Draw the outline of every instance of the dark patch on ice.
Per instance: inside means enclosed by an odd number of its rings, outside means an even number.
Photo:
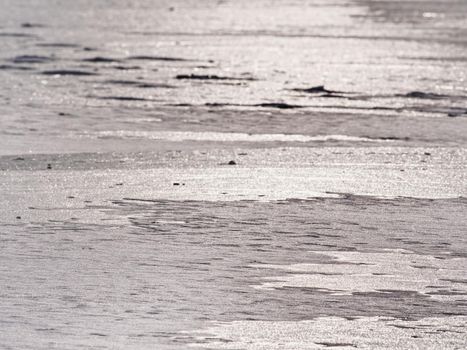
[[[44,63],[49,62],[54,60],[54,57],[35,55],[19,55],[21,56],[17,56],[10,60],[12,62],[17,64],[30,63]]]
[[[195,107],[196,105],[188,103],[177,103],[175,104],[169,104],[166,106],[177,107]]]
[[[2,32],[4,33],[0,33],[0,37],[4,37],[19,38],[35,38],[38,36],[36,35],[24,33],[6,32]]]
[[[283,286],[279,287],[273,287],[272,289],[279,291],[281,290],[284,291],[289,291],[293,292],[297,291],[304,292],[308,294],[319,295],[329,295],[343,292],[343,290],[331,289],[326,288],[310,287],[306,287],[286,286]]]
[[[467,109],[460,109],[454,108],[449,112],[447,113],[448,117],[454,117],[467,116]]]
[[[438,291],[428,292],[425,294],[430,295],[452,295],[456,296],[457,295],[461,295],[463,296],[467,295],[467,292],[456,291],[450,290],[436,290]]]
[[[342,98],[351,99],[355,97],[353,96],[348,96],[349,94],[353,94],[353,93],[341,91],[333,90],[326,89],[324,85],[318,85],[320,86],[316,86],[308,88],[297,88],[291,89],[292,91],[305,93],[313,95],[316,95],[316,97],[325,98]]]
[[[409,266],[414,268],[421,269],[428,269],[437,270],[438,268],[430,266],[424,265],[411,265]],[[406,242],[401,239],[399,240],[403,242],[406,243]]]
[[[48,70],[46,71],[42,71],[41,74],[46,75],[58,75],[77,76],[93,76],[98,75],[98,73],[86,71],[76,70]]]
[[[159,203],[164,202],[164,201],[152,199],[141,199],[137,198],[123,197],[121,202],[117,200],[116,201],[112,201],[112,203],[117,204],[126,204],[122,201],[135,201],[142,202],[155,203]]]
[[[451,56],[453,57],[445,56],[437,56],[439,57],[431,56],[424,56],[420,57],[414,56],[416,57],[408,56],[399,56],[396,58],[401,59],[407,60],[426,61],[430,61],[451,62],[463,62],[467,61],[467,57],[465,56]]]
[[[442,312],[441,314],[448,316],[465,316],[465,313],[461,312]]]
[[[266,108],[289,109],[312,108],[314,107],[330,109],[337,109],[360,110],[387,110],[399,112],[400,110],[392,108],[386,107],[348,107],[336,105],[330,106],[322,106],[302,105],[298,105],[290,104],[282,102],[269,102],[252,104],[230,103],[226,103],[210,102],[208,103],[200,104],[186,103],[182,103],[168,104],[165,106],[180,107],[199,107],[203,106],[208,107],[259,107]],[[388,137],[382,139],[392,140],[397,138]],[[405,140],[403,137],[397,140]]]
[[[413,296],[421,294],[417,291],[398,290],[396,289],[376,289],[375,292],[359,292],[351,293],[356,295],[359,294],[363,295],[378,294],[389,295],[392,297],[390,298],[402,297]]]
[[[58,115],[61,116],[72,116],[72,114],[64,112],[58,112]]]
[[[467,284],[467,279],[440,279],[440,281],[445,281],[453,283],[456,283]]]
[[[307,88],[299,88],[289,89],[292,91],[310,94],[320,98],[344,98],[352,100],[362,100],[366,101],[374,99],[379,99],[408,98],[413,99],[436,100],[448,99],[453,100],[463,100],[467,98],[466,96],[458,95],[450,95],[419,91],[412,91],[407,93],[387,94],[359,94],[352,92],[338,91],[326,89],[323,85]],[[396,110],[394,111],[412,110],[416,110],[418,109],[404,108],[394,108],[378,106],[374,106],[367,109]]]
[[[349,343],[340,343],[322,342],[315,342],[315,344],[320,345],[322,345],[328,347],[358,347],[354,345],[355,344]]]
[[[228,103],[205,103],[204,106],[211,107],[218,107],[235,106],[239,106],[241,105],[237,105]]]
[[[258,104],[255,104],[251,106],[267,108],[288,109],[295,109],[302,108],[305,106],[298,105],[294,105],[286,103],[262,103]]]
[[[188,59],[175,57],[159,56],[142,55],[139,55],[135,56],[130,56],[126,59],[131,60],[136,60],[153,61],[157,61],[176,62],[180,62],[193,61]]]
[[[121,60],[112,58],[98,56],[90,58],[82,59],[83,62],[100,63],[106,63],[121,62]]]
[[[150,83],[138,81],[128,80],[105,80],[104,83],[116,85],[129,86],[140,88],[175,88],[175,86],[167,84]]]
[[[386,136],[382,136],[377,138],[373,138],[369,136],[361,136],[364,138],[372,139],[376,140],[389,141],[410,141],[410,138],[408,137],[404,137]]]
[[[219,163],[219,165],[237,165],[237,163],[233,160],[231,160],[228,162]]]
[[[241,81],[236,82],[232,81],[213,81],[210,83],[214,83],[218,85],[231,86],[244,86],[248,83],[247,82]]]
[[[21,70],[25,71],[32,70],[34,69],[31,67],[20,65],[22,66],[6,65],[0,65],[0,70]]]
[[[124,70],[122,71],[129,70],[138,70],[142,68],[139,66],[127,66],[119,65],[117,66],[112,66],[113,69],[120,70]]]
[[[170,89],[175,88],[175,86],[166,84],[148,83],[139,83],[141,84],[136,84],[133,86],[140,88],[166,88]]]
[[[342,276],[345,274],[341,273],[324,272],[312,271],[284,271],[285,275],[290,275],[294,276],[301,275],[311,275],[330,276]],[[296,288],[298,287],[293,287]]]
[[[320,86],[316,86],[309,88],[298,88],[290,89],[293,91],[302,92],[312,94],[341,94],[345,92],[330,90],[326,89],[324,85],[318,85]]]
[[[336,94],[331,93],[327,94],[319,95],[320,98],[342,98],[351,99],[351,97],[342,95],[340,94]]]
[[[22,23],[21,26],[23,28],[43,28],[47,26],[44,25],[39,23],[35,23],[25,22],[26,23]]]
[[[294,109],[303,108],[306,106],[287,104],[289,103],[277,102],[267,103],[249,104],[223,103],[219,103],[213,102],[215,103],[205,103],[200,106],[209,107],[259,107],[266,108],[289,109]],[[170,106],[183,107],[197,107],[198,105],[191,104],[187,103],[182,103],[178,104],[174,104]]]
[[[62,48],[79,48],[80,46],[80,45],[68,43],[39,43],[35,46],[43,47],[47,47]]]
[[[157,100],[151,99],[137,97],[125,96],[101,96],[103,97],[97,96],[90,96],[88,97],[93,97],[97,99],[104,100],[108,100],[127,101],[147,101],[154,102]]]
[[[397,94],[394,96],[399,97],[403,97],[421,99],[431,99],[429,100],[438,99],[442,99],[450,97],[447,95],[438,94],[434,93],[429,93],[418,91],[414,91],[404,94]]]
[[[180,74],[175,77],[175,79],[182,80],[220,80],[224,81],[226,80],[245,81],[253,81],[258,80],[252,77],[233,77],[225,76],[211,75],[185,74]]]
[[[241,104],[227,103],[221,103],[213,102],[211,103],[206,103],[198,105],[197,104],[187,103],[183,103],[169,104],[166,106],[177,107],[204,107],[220,107],[218,108],[225,107],[247,107],[252,105]]]

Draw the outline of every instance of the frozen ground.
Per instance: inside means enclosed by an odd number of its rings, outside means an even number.
[[[0,270],[0,349],[247,349],[466,349],[467,293],[466,215],[467,211],[467,26],[465,1],[352,1],[348,0],[276,1],[71,1],[6,0],[0,12]]]

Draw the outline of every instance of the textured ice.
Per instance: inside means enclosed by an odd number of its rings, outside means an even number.
[[[216,325],[204,330],[205,335],[197,337],[198,343],[191,345],[196,348],[221,349],[265,350],[299,350],[336,348],[337,349],[350,349],[354,348],[378,350],[387,349],[425,349],[429,350],[448,349],[464,349],[467,345],[464,331],[467,324],[467,317],[426,318],[419,321],[406,321],[389,318],[379,317],[367,318],[363,317],[350,320],[339,318],[319,318],[312,321],[292,322],[267,322],[241,321]]]
[[[428,255],[419,255],[409,251],[393,251],[389,250],[380,252],[345,252],[335,251],[317,252],[333,258],[325,263],[285,265],[254,265],[254,267],[276,269],[289,272],[289,275],[266,278],[272,282],[264,282],[257,288],[280,288],[287,287],[323,289],[335,294],[344,294],[378,292],[412,291],[426,295],[439,300],[454,300],[458,301],[467,300],[467,285],[464,280],[467,273],[467,259],[458,257],[448,258],[441,258]]]

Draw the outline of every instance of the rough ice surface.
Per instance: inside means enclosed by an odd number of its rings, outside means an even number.
[[[311,349],[315,348],[422,349],[465,349],[467,306],[466,302],[467,122],[467,5],[466,1],[266,0],[147,0],[77,1],[3,0],[0,15],[0,349],[184,349],[191,347],[218,349]]]
[[[466,326],[467,318],[463,317],[433,318],[429,317],[419,321],[406,321],[384,317],[374,317],[370,318],[362,317],[349,320],[341,318],[319,318],[312,321],[290,322],[268,322],[240,321],[217,325],[203,331],[208,335],[198,337],[196,347],[202,348],[260,350],[275,349],[295,350],[306,349],[324,349],[329,348],[346,349],[463,349],[467,344],[464,331]]]
[[[467,258],[437,258],[433,256],[419,255],[409,251],[393,251],[389,250],[380,252],[347,252],[331,251],[313,253],[322,253],[333,258],[331,262],[324,264],[297,264],[288,266],[272,265],[254,265],[254,267],[277,269],[293,273],[286,276],[276,277],[268,277],[274,282],[266,282],[257,287],[262,288],[280,288],[285,287],[314,288],[336,294],[347,293],[358,293],[402,291],[413,291],[439,299],[452,299],[458,301],[467,300],[467,287],[465,283],[465,272],[467,268]]]

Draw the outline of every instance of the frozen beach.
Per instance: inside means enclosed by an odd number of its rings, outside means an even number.
[[[0,349],[234,349],[239,350],[368,349],[463,349],[467,347],[467,2],[459,0],[379,1],[347,0],[163,1],[71,1],[5,0],[0,11]]]

